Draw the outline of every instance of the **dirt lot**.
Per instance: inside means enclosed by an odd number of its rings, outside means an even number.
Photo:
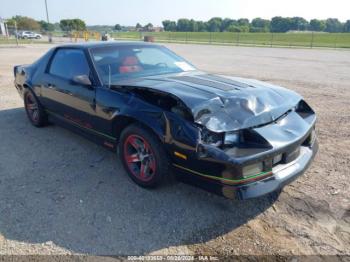
[[[145,190],[138,187],[128,179],[114,154],[62,128],[55,126],[39,129],[32,127],[26,119],[23,104],[13,86],[13,65],[33,62],[51,46],[42,45],[13,48],[0,47],[0,254],[56,254],[60,253],[119,254],[210,254],[215,255],[246,254],[350,254],[350,51],[205,46],[167,44],[171,49],[188,59],[201,69],[213,72],[260,79],[285,86],[302,94],[318,114],[318,133],[320,144],[320,151],[313,164],[306,174],[284,189],[277,201],[267,198],[238,202],[225,199],[181,183],[174,183],[154,191]]]

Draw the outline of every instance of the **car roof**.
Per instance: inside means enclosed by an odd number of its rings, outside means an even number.
[[[99,47],[121,46],[135,45],[142,46],[159,46],[159,45],[152,43],[150,43],[139,41],[92,41],[90,42],[83,42],[64,44],[60,45],[55,48],[66,47],[66,48],[69,47],[76,48],[87,49]]]

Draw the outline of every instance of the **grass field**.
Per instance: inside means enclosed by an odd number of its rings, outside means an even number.
[[[141,40],[145,36],[154,36],[156,42],[195,43],[203,44],[234,45],[267,46],[300,47],[304,47],[311,48],[315,47],[336,48],[350,48],[350,33],[241,33],[219,32],[212,33],[208,32],[117,32],[110,35],[116,39],[133,40]],[[19,44],[36,43],[47,43],[47,38],[44,38],[40,40],[26,40],[20,39]],[[16,44],[16,40],[12,37],[9,39],[0,37],[0,44]],[[55,33],[52,35],[59,40],[69,41],[69,38],[63,37],[63,32]]]
[[[272,33],[241,33],[219,32],[212,33],[208,32],[127,32],[118,32],[111,35],[116,39],[127,39],[134,40],[141,39],[146,35],[155,37],[155,41],[160,42],[186,42],[199,43],[220,44],[241,45],[274,46],[309,47],[318,47],[341,48],[350,48],[350,33]]]

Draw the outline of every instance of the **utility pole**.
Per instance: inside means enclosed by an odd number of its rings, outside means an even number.
[[[19,43],[18,42],[18,35],[17,24],[16,20],[14,21],[15,29],[16,43],[17,47]]]
[[[45,0],[45,4],[46,12],[47,23],[50,24],[48,10],[47,4],[47,0]],[[48,32],[49,43],[52,43],[52,37],[51,32]]]
[[[8,42],[9,39],[9,36],[7,22],[4,22],[4,28],[5,32],[4,32],[6,36]]]

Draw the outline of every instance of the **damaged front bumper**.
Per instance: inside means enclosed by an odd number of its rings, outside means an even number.
[[[179,165],[174,165],[179,171],[183,171],[179,178],[191,184],[194,184],[214,193],[218,194],[230,199],[235,199],[242,200],[260,197],[278,190],[290,183],[304,173],[312,162],[318,150],[318,140],[315,138],[311,146],[300,146],[300,154],[296,159],[288,163],[274,166],[271,171],[262,173],[257,176],[257,180],[252,179],[251,182],[241,183],[237,179],[234,184],[231,180],[226,180],[222,178],[214,179],[215,177],[203,174],[193,170],[185,168]],[[188,176],[188,173],[192,173],[194,176]]]
[[[272,169],[272,175],[264,179],[251,183],[245,185],[237,186],[229,186],[227,185],[223,186],[223,195],[229,198],[243,199],[247,199],[259,197],[273,192],[282,188],[293,181],[298,177],[304,173],[311,163],[316,154],[318,150],[318,142],[316,138],[312,145],[308,147],[302,145],[300,149],[300,154],[298,158],[291,162],[287,164],[282,164],[278,165]]]
[[[315,128],[316,116],[313,114],[302,114],[293,111],[286,115],[280,120],[265,126],[255,128],[241,132],[244,139],[245,146],[222,149],[215,146],[202,144],[197,149],[195,154],[192,159],[183,160],[182,164],[178,159],[174,166],[188,174],[180,177],[185,181],[231,199],[246,199],[258,197],[279,190],[305,172],[312,161],[318,150],[318,145]]]

